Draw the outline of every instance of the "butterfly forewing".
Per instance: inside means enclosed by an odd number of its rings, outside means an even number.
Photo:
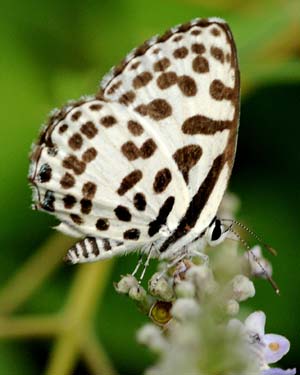
[[[132,52],[121,65],[115,68],[115,77],[113,73],[104,80],[103,94],[104,98],[121,102],[146,118],[148,123],[163,142],[168,151],[175,161],[189,188],[192,197],[205,178],[215,158],[228,146],[232,147],[235,143],[233,139],[236,133],[237,123],[239,82],[236,53],[230,30],[224,22],[201,20],[196,20],[187,24],[172,29],[163,36],[152,39],[141,47]],[[231,149],[231,154],[228,158],[231,164],[235,152]]]

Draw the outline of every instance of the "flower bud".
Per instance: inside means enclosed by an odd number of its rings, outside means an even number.
[[[188,320],[195,317],[199,314],[200,310],[200,307],[194,299],[190,298],[179,298],[179,299],[175,301],[171,310],[171,313],[173,317],[181,321]]]
[[[231,316],[237,315],[239,311],[239,304],[236,300],[232,299],[231,299],[227,301],[225,308],[228,315]]]
[[[136,301],[140,302],[146,299],[147,295],[147,294],[144,288],[140,285],[136,286],[133,286],[129,291],[129,297]]]
[[[121,294],[128,294],[131,288],[140,286],[139,285],[139,284],[135,277],[131,275],[125,275],[127,276],[122,276],[120,281],[114,285],[116,291]]]
[[[232,289],[232,298],[240,302],[245,300],[255,295],[255,290],[253,282],[243,275],[237,275],[231,280],[230,285]]]
[[[195,295],[195,287],[193,283],[192,282],[183,280],[183,281],[178,282],[175,287],[176,297],[179,298],[193,298]]]
[[[146,345],[151,349],[156,352],[162,352],[166,350],[168,346],[167,342],[164,338],[161,333],[161,329],[153,324],[147,323],[149,324],[144,325],[137,333],[137,339],[139,343]]]
[[[161,299],[165,301],[170,301],[174,298],[174,294],[173,289],[168,282],[164,277],[159,277],[159,273],[155,273],[149,281],[149,291],[152,295]]]
[[[216,291],[217,285],[217,284],[214,279],[212,271],[207,265],[201,265],[199,266],[194,266],[189,269],[186,274],[186,279],[191,281],[195,286],[197,290],[203,292],[207,294],[210,294]]]

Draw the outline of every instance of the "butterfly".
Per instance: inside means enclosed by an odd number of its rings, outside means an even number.
[[[33,187],[34,207],[55,215],[60,221],[58,230],[81,239],[67,252],[66,259],[72,263],[91,262],[139,250],[159,259],[174,259],[183,251],[188,254],[204,246],[203,242],[215,245],[227,236],[221,220],[216,217],[219,206],[227,186],[234,161],[239,120],[240,82],[236,48],[230,28],[224,20],[218,18],[196,19],[170,29],[161,36],[155,36],[134,50],[102,80],[101,87],[96,95],[75,101],[52,113],[32,151],[29,179]]]

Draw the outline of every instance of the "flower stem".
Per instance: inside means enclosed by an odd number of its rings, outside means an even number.
[[[40,287],[43,282],[62,260],[62,258],[67,249],[74,243],[74,239],[59,234],[55,234],[37,251],[7,283],[4,288],[0,292],[0,313],[7,314],[14,311],[33,294],[34,291]]]
[[[64,314],[65,325],[64,330],[58,337],[55,343],[52,351],[47,369],[45,375],[67,375],[72,373],[76,364],[77,359],[82,347],[82,342],[86,342],[86,337],[90,329],[89,325],[91,321],[99,300],[101,300],[101,296],[105,288],[113,262],[111,261],[104,261],[95,263],[79,266],[65,309]],[[104,367],[106,362],[102,362]]]
[[[41,337],[49,337],[53,336],[63,329],[63,322],[62,317],[56,316],[51,316],[39,317],[28,316],[30,317],[12,318],[0,318],[0,339],[7,338],[15,338],[34,337],[32,338]]]

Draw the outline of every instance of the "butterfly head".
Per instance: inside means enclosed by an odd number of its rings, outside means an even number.
[[[221,219],[215,217],[210,224],[206,230],[205,235],[207,242],[210,246],[216,246],[222,242],[227,238],[233,240],[241,242],[247,250],[261,270],[264,276],[271,284],[276,293],[279,294],[279,289],[277,285],[270,275],[261,263],[259,258],[255,255],[253,251],[246,241],[246,240],[241,237],[239,233],[234,230],[234,225],[238,226],[245,230],[249,233],[255,238],[273,255],[277,255],[277,251],[263,241],[259,236],[249,229],[244,225],[235,220],[231,219]]]

